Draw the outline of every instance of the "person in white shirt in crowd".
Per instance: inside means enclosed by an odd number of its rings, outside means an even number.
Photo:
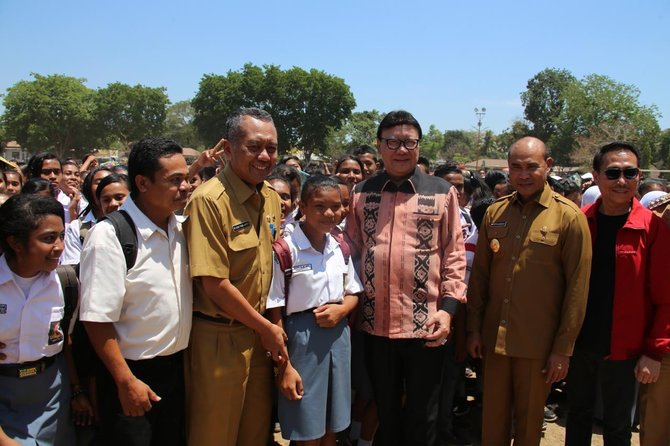
[[[98,204],[95,199],[95,194],[99,183],[107,176],[111,174],[110,169],[103,167],[97,167],[88,173],[83,182],[82,191],[83,199],[87,204],[78,219],[68,224],[66,228],[64,244],[65,248],[61,260],[61,264],[70,265],[79,264],[80,260],[81,250],[85,238],[88,232],[103,214]]]
[[[189,274],[187,248],[180,221],[174,213],[185,205],[189,188],[187,166],[180,146],[174,141],[163,138],[146,138],[133,145],[129,158],[131,194],[120,211],[132,220],[137,242],[136,261],[129,269],[113,224],[107,220],[100,221],[90,232],[83,249],[81,259],[82,293],[80,315],[93,346],[107,370],[97,377],[103,435],[110,445],[184,445],[184,397],[183,350],[188,346],[192,309],[192,284]]]
[[[74,431],[70,419],[70,390],[63,351],[68,330],[65,320],[65,301],[56,269],[63,248],[64,214],[62,206],[54,198],[28,194],[21,194],[12,197],[0,207],[0,245],[4,253],[0,257],[0,424],[8,436],[23,445],[69,446],[74,444]]]

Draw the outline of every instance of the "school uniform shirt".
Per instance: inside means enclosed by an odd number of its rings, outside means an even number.
[[[132,360],[150,359],[157,356],[167,356],[187,348],[191,326],[192,310],[192,284],[189,273],[187,248],[181,225],[181,219],[174,215],[170,216],[167,233],[160,228],[141,212],[129,196],[122,207],[132,219],[136,227],[138,250],[135,265],[127,271],[124,255],[112,224],[105,220],[95,225],[91,230],[82,250],[80,273],[81,287],[80,320],[84,321],[113,323],[118,337],[118,342],[124,358]]]
[[[6,356],[5,360],[0,360],[0,364],[19,364],[40,359],[44,357],[50,357],[60,352],[63,348],[64,330],[60,325],[64,315],[64,299],[59,279],[55,271],[48,273],[39,273],[30,285],[28,293],[24,293],[14,274],[7,264],[6,258],[3,254],[0,258],[0,340],[7,346],[1,350]]]
[[[95,224],[96,219],[92,211],[87,213],[80,219],[73,220],[73,221],[66,225],[64,240],[64,249],[60,259],[60,264],[65,265],[75,265],[80,263],[80,260],[82,245],[80,229],[82,224],[90,222],[91,227]]]
[[[327,234],[326,244],[322,253],[314,249],[302,229],[300,224],[296,224],[292,233],[285,238],[291,252],[292,264],[292,275],[290,279],[288,304],[284,296],[285,286],[285,278],[276,255],[274,259],[272,280],[266,308],[285,307],[287,315],[315,308],[330,303],[342,303],[345,295],[356,294],[364,290],[351,259],[346,263],[339,244],[333,235]]]

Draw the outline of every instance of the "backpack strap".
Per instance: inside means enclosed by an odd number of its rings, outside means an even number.
[[[79,284],[75,268],[71,265],[60,265],[55,269],[59,278],[64,298],[64,315],[61,323],[61,327],[65,336],[67,336],[69,331],[70,323],[72,319],[78,303],[79,291]]]
[[[93,222],[89,220],[89,221],[84,222],[80,222],[79,230],[80,234],[79,238],[82,245],[83,246],[85,240],[88,234],[88,233],[92,227]]]
[[[272,248],[278,259],[280,267],[283,272],[285,281],[284,286],[284,290],[285,304],[284,309],[286,309],[289,292],[289,287],[292,274],[292,259],[290,249],[287,243],[282,237],[272,243]]]
[[[127,271],[133,267],[136,261],[138,246],[136,228],[134,223],[128,213],[124,210],[118,210],[106,215],[103,219],[110,221],[114,228],[118,239],[122,248],[126,263]]]

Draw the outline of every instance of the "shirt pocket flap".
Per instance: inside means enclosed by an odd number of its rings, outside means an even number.
[[[549,232],[537,230],[531,230],[529,239],[533,242],[542,244],[550,246],[555,246],[558,242],[559,238],[559,234],[554,232]]]
[[[489,226],[487,230],[489,239],[497,238],[495,239],[497,239],[506,237],[508,233],[509,228],[507,227],[493,227]]]
[[[259,245],[259,240],[254,230],[250,227],[247,231],[243,232],[233,233],[230,240],[229,245],[230,249],[237,252],[253,248],[257,248]]]

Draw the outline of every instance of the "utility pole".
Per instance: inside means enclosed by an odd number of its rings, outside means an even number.
[[[478,163],[480,155],[481,149],[480,145],[481,137],[481,129],[483,116],[486,114],[486,108],[482,106],[481,110],[478,108],[474,108],[474,111],[477,117],[477,124],[478,132],[476,152],[476,162],[475,167],[478,168]]]

